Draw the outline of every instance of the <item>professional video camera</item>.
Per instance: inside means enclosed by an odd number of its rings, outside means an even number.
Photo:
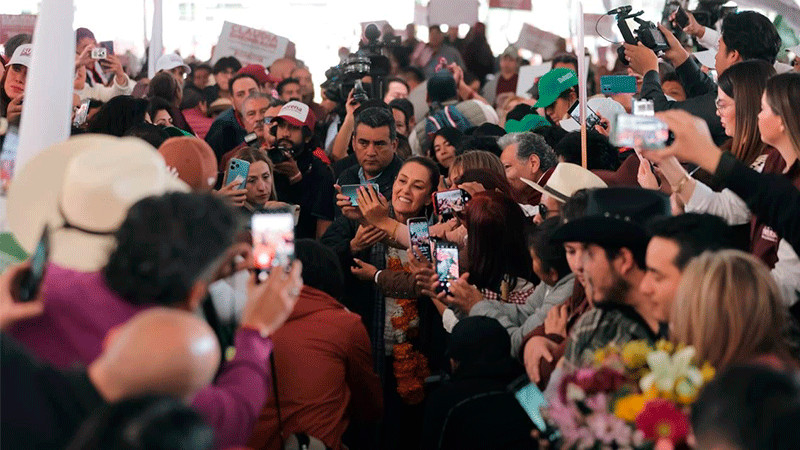
[[[644,12],[631,13],[633,7],[628,5],[619,7],[607,12],[606,15],[615,15],[618,27],[622,35],[625,42],[632,45],[636,45],[640,42],[657,53],[662,52],[670,48],[665,36],[654,23],[639,18]],[[625,65],[629,63],[624,54],[624,47],[617,48],[618,55]],[[633,19],[640,27],[632,32],[626,20]]]
[[[367,76],[371,77],[371,83],[364,83],[363,87],[366,91],[369,98],[381,98],[384,79],[390,72],[390,66],[389,59],[383,55],[383,50],[400,46],[400,38],[395,36],[385,36],[383,40],[380,40],[381,33],[375,24],[369,24],[365,31],[366,42],[360,42],[358,52],[351,54],[338,65],[330,68],[325,73],[327,79],[322,85],[327,98],[339,104],[344,104],[350,91],[354,88],[357,80],[361,80]]]

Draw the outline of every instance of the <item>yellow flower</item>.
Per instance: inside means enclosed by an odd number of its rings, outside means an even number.
[[[628,369],[634,370],[643,367],[647,362],[647,355],[652,349],[646,342],[642,340],[632,341],[626,344],[623,348],[621,354],[622,359]]]
[[[619,352],[615,345],[612,344],[610,345],[599,349],[594,352],[594,361],[595,365],[601,366],[610,356]]]
[[[700,370],[704,383],[705,383],[713,379],[715,375],[715,370],[713,366],[709,363],[705,362]]]
[[[669,341],[662,339],[663,340],[659,340],[656,344],[656,350],[662,350],[670,354],[672,354],[673,353],[675,349],[674,344]]]
[[[614,410],[614,414],[619,418],[628,422],[633,422],[644,407],[646,400],[645,396],[640,394],[629,395],[620,399],[615,403]]]

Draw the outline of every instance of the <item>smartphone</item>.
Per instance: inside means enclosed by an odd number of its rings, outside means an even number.
[[[435,192],[432,196],[434,207],[436,214],[445,216],[452,215],[456,212],[463,211],[470,198],[469,193],[462,189],[452,189],[454,190],[441,191]]]
[[[294,230],[295,224],[292,212],[285,210],[276,210],[268,212],[253,214],[251,221],[251,228],[253,247],[253,254],[258,281],[264,281],[272,267],[288,267],[294,258]]]
[[[611,131],[609,139],[612,144],[618,147],[636,147],[646,149],[660,149],[665,147],[670,144],[672,137],[668,127],[665,123],[654,117],[630,115],[628,114],[618,114],[612,121]]]
[[[426,257],[428,261],[432,261],[431,249],[431,245],[428,222],[426,218],[422,217],[408,219],[407,224],[408,227],[410,246],[418,246],[422,255]]]
[[[593,129],[596,125],[600,123],[600,119],[598,115],[587,105],[586,111],[587,109],[586,126],[588,130]],[[580,101],[576,101],[569,110],[569,114],[574,120],[580,124]]]
[[[533,383],[528,383],[515,391],[514,395],[516,399],[536,427],[541,432],[541,437],[553,442],[557,441],[560,436],[557,430],[548,426],[541,413],[541,409],[547,406],[547,402],[541,390]]]
[[[234,181],[239,181],[240,183],[236,189],[244,189],[246,185],[247,177],[248,176],[250,163],[239,159],[234,158],[229,161],[228,168],[225,179],[225,185],[229,184]]]
[[[96,47],[91,50],[91,58],[94,59],[98,60],[105,59],[107,56],[107,49],[103,47]]]
[[[75,115],[73,121],[73,127],[77,128],[81,127],[85,122],[88,116],[90,102],[91,100],[87,98],[82,101],[80,107],[76,110]]]
[[[440,289],[449,293],[450,284],[459,277],[459,258],[457,244],[446,242],[437,242],[434,251],[436,270],[440,283]]]
[[[675,23],[682,29],[689,25],[689,17],[685,10],[684,10],[682,6],[678,5],[677,10],[676,8]]]
[[[375,193],[379,193],[380,191],[379,185],[375,183],[369,183],[365,185],[341,185],[341,193],[349,197],[351,202],[351,206],[358,207],[357,196],[357,191],[359,187],[366,186],[371,186]]]
[[[28,302],[33,300],[38,296],[42,282],[44,278],[46,266],[49,256],[49,228],[46,224],[43,232],[31,258],[31,266],[29,271],[25,272],[22,278],[19,290],[19,302]]]
[[[107,53],[107,55],[114,55],[114,46],[113,41],[102,41],[98,44],[102,47],[106,49]]]
[[[604,94],[610,94],[631,93],[635,94],[637,92],[636,79],[634,76],[624,75],[607,75],[605,76],[601,76],[601,92]]]

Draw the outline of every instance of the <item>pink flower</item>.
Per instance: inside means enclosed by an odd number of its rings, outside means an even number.
[[[684,442],[689,433],[690,425],[686,416],[672,403],[664,399],[654,399],[645,404],[644,408],[637,417],[635,421],[637,428],[643,432],[646,439],[653,441],[661,439],[668,439],[674,444],[678,444]]]

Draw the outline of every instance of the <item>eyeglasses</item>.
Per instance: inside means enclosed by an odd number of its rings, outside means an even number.
[[[538,211],[539,215],[543,218],[547,218],[549,211],[546,205],[542,203],[541,202],[538,206]]]

